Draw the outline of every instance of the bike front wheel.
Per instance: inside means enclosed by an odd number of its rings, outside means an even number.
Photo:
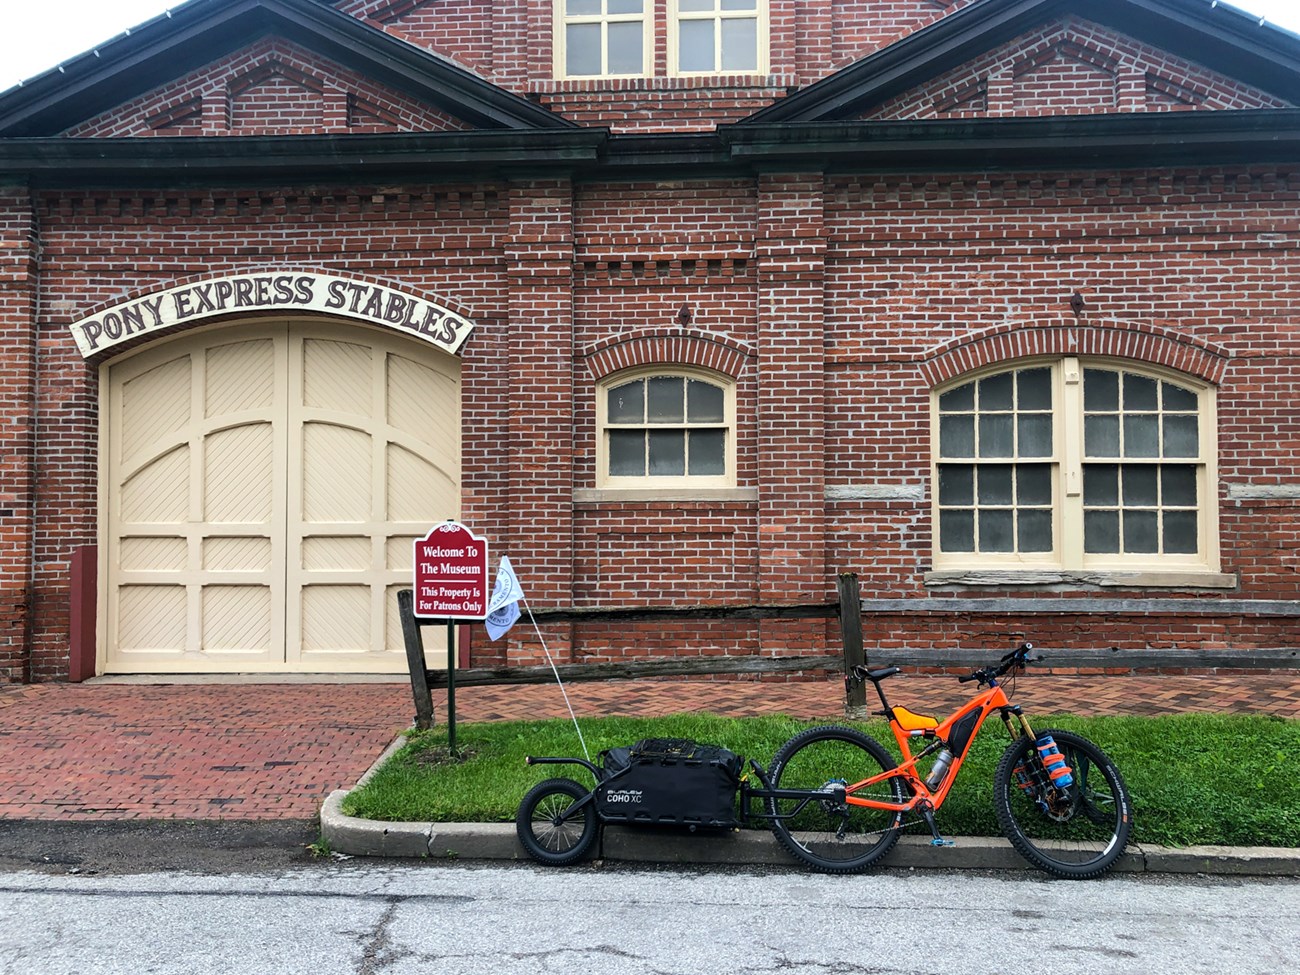
[[[1044,771],[1033,739],[1021,737],[1005,750],[995,773],[994,798],[996,814],[1002,830],[1018,852],[1030,863],[1054,876],[1071,879],[1091,879],[1107,872],[1124,852],[1131,830],[1130,800],[1121,775],[1107,755],[1088,739],[1064,730],[1047,730],[1038,735],[1052,735],[1073,775],[1073,785],[1059,790]]]
[[[861,871],[879,861],[897,841],[902,817],[901,811],[866,808],[838,800],[838,787],[849,786],[895,767],[895,760],[876,740],[852,728],[827,725],[806,730],[785,743],[773,759],[770,780],[774,789],[824,793],[826,798],[806,795],[798,798],[769,798],[766,804],[772,830],[782,845],[797,859],[818,871],[841,874]],[[848,794],[902,803],[904,794],[900,779],[891,777],[872,786]]]
[[[546,780],[533,787],[524,797],[516,816],[517,834],[521,844],[533,858],[547,865],[562,866],[574,863],[587,853],[597,838],[599,825],[594,804],[589,802],[581,809],[566,817],[574,803],[586,797],[589,791],[572,779],[556,778]]]

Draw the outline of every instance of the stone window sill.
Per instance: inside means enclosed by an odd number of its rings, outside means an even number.
[[[967,569],[963,570],[938,570],[925,573],[924,582],[927,587],[1050,587],[1054,590],[1087,590],[1101,588],[1143,589],[1234,589],[1240,584],[1236,574],[1204,571],[1175,570],[1161,571],[1092,571]]]

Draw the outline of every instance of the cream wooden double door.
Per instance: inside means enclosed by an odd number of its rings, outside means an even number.
[[[460,397],[458,359],[399,335],[324,321],[264,321],[189,334],[106,367],[101,464],[104,541],[101,552],[101,630],[104,671],[112,673],[403,673],[406,667],[395,592],[411,584],[412,542],[440,520],[459,517]]]

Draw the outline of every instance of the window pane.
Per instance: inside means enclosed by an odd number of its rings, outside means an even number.
[[[706,72],[714,70],[714,20],[684,20],[679,22],[679,45],[678,68],[684,72]]]
[[[1016,488],[1017,503],[1021,505],[1050,505],[1052,501],[1051,467],[1047,465],[1021,465],[1016,468],[1017,490]]]
[[[979,456],[984,458],[993,457],[1013,457],[1013,442],[1012,437],[1013,419],[1011,414],[980,414],[979,419]]]
[[[1052,419],[1050,414],[1019,414],[1017,421],[1017,439],[1018,455],[1022,457],[1047,457],[1052,455]]]
[[[574,24],[566,26],[566,59],[565,70],[567,75],[599,75],[602,69],[601,62],[601,26],[597,24]]]
[[[1198,407],[1197,394],[1193,391],[1168,382],[1162,382],[1163,408],[1167,411],[1196,411]]]
[[[943,509],[940,513],[940,550],[946,552],[974,552],[974,516],[972,511],[966,510],[956,511]]]
[[[612,430],[608,432],[609,458],[609,476],[645,476],[645,434],[641,431]]]
[[[685,430],[651,430],[647,432],[649,452],[649,475],[654,476],[680,476],[685,474]]]
[[[1153,511],[1138,511],[1124,510],[1123,515],[1123,551],[1127,553],[1154,553],[1158,551],[1158,520],[1157,513]]]
[[[643,70],[643,30],[641,22],[618,22],[608,24],[608,74],[640,74]]]
[[[1119,411],[1118,393],[1118,374],[1106,370],[1084,369],[1084,407],[1086,411]]]
[[[1155,414],[1149,415],[1124,415],[1124,457],[1158,457],[1158,419]]]
[[[972,505],[974,501],[974,468],[969,465],[942,465],[939,470],[939,505]]]
[[[1158,410],[1157,385],[1155,380],[1141,376],[1126,374],[1124,378],[1124,408],[1125,412],[1146,411],[1154,411]]]
[[[679,0],[678,5],[680,11],[691,12],[711,11],[715,10],[715,0]]]
[[[644,381],[638,380],[611,389],[608,394],[607,405],[608,423],[641,423],[645,421],[644,404]]]
[[[736,18],[721,21],[722,60],[721,69],[725,71],[756,71],[758,66],[757,51],[757,20],[750,18]]]
[[[565,9],[566,16],[578,16],[599,15],[601,12],[601,0],[566,0]]]
[[[722,10],[748,10],[753,11],[757,10],[757,0],[722,0],[721,7]]]
[[[978,381],[979,407],[981,411],[996,410],[1012,410],[1013,373],[1003,373]]]
[[[940,417],[940,457],[971,457],[975,456],[974,443],[974,417],[969,415],[954,415]]]
[[[684,397],[685,383],[683,379],[675,377],[655,377],[647,380],[647,418],[651,423],[683,422],[685,418],[684,405]]]
[[[688,474],[697,476],[718,475],[725,475],[725,430],[693,430],[688,433],[689,459]]]
[[[643,12],[643,4],[644,0],[607,0],[607,11],[609,15],[630,14],[636,14]]]
[[[939,398],[939,407],[941,412],[960,411],[969,411],[974,409],[974,383],[969,383],[943,393]]]
[[[1084,504],[1088,506],[1114,506],[1118,504],[1118,465],[1086,465],[1083,470],[1083,490]]]
[[[1085,552],[1100,554],[1119,553],[1119,517],[1117,511],[1086,511],[1085,516]]]
[[[982,553],[1009,552],[1013,551],[1013,513],[1009,510],[981,510],[979,521],[979,548]]]
[[[1194,415],[1167,415],[1163,418],[1164,426],[1164,435],[1163,439],[1164,457],[1195,457],[1199,455],[1198,429],[1198,417]]]
[[[1017,408],[1021,410],[1050,410],[1052,406],[1051,371],[1047,368],[1037,368],[1020,371],[1017,378]]]
[[[689,380],[687,388],[688,421],[694,423],[724,423],[724,390],[710,383],[696,380]]]
[[[1169,554],[1196,554],[1198,550],[1197,523],[1197,516],[1195,512],[1185,511],[1167,511],[1163,513],[1164,529],[1164,551]]]
[[[991,465],[978,468],[978,501],[979,505],[1010,505],[1012,501],[1012,467],[1008,465]]]
[[[1123,503],[1125,507],[1142,506],[1156,506],[1158,502],[1157,497],[1157,468],[1153,466],[1124,465],[1122,469],[1122,491]]]
[[[1094,457],[1120,457],[1119,440],[1119,417],[1110,415],[1085,416],[1084,427],[1084,446],[1085,456]]]
[[[1165,506],[1178,506],[1191,507],[1197,504],[1196,468],[1192,466],[1172,465],[1161,468],[1162,490],[1161,503]]]
[[[1018,552],[1051,552],[1053,547],[1051,512],[1039,510],[1019,511],[1017,528],[1018,540]]]

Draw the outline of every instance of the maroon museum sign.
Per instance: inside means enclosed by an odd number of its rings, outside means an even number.
[[[484,619],[488,613],[487,608],[492,589],[488,571],[488,539],[475,535],[461,523],[448,521],[431,529],[427,536],[414,542],[414,616],[418,618],[457,619]]]

